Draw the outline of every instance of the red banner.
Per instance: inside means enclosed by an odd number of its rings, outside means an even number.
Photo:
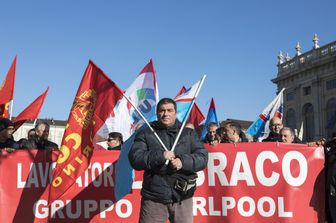
[[[268,143],[242,143],[238,144],[221,144],[215,147],[206,147],[209,151],[209,159],[208,166],[205,170],[198,173],[198,186],[194,199],[194,223],[212,222],[256,222],[260,223],[267,222],[295,223],[302,222],[307,223],[324,222],[324,156],[322,148],[310,147],[303,145]],[[133,223],[138,221],[139,209],[140,204],[141,172],[136,172],[136,180],[133,184],[133,192],[113,205],[114,168],[120,151],[98,151],[94,152],[89,167],[61,199],[54,200],[48,208],[46,188],[51,181],[52,171],[57,154],[43,151],[17,151],[10,154],[2,152],[0,162],[0,222],[68,222],[72,221],[81,222],[126,222]]]

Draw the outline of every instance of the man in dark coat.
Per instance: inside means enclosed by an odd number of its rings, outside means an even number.
[[[283,125],[282,120],[278,117],[274,117],[270,120],[269,129],[270,127],[270,132],[267,138],[262,141],[265,142],[275,142],[280,141],[280,136],[279,138],[280,131],[283,127]]]
[[[121,150],[121,147],[123,143],[123,137],[121,133],[119,132],[110,132],[108,137],[107,142],[108,147],[107,150]]]
[[[37,149],[42,150],[56,150],[58,149],[58,145],[57,144],[53,142],[48,140],[49,134],[50,125],[46,122],[38,122],[35,127],[36,135],[35,142]]]
[[[14,129],[14,125],[13,122],[6,118],[1,118],[0,121],[0,147],[1,149],[5,149],[11,152],[14,149],[19,149],[19,143],[15,142],[13,138]]]
[[[136,135],[134,143],[129,154],[129,159],[133,168],[137,170],[145,170],[141,194],[142,196],[139,222],[142,223],[148,222],[163,223],[169,218],[170,222],[179,223],[190,223],[193,221],[192,204],[192,197],[196,188],[196,180],[197,176],[196,172],[202,170],[207,166],[208,154],[199,140],[195,131],[189,128],[184,128],[174,151],[170,151],[181,127],[181,123],[176,118],[177,113],[175,101],[169,98],[162,98],[158,104],[157,109],[157,115],[158,121],[151,123],[151,125],[162,141],[168,150],[163,148],[151,130],[147,128]],[[170,162],[166,165],[166,161]]]

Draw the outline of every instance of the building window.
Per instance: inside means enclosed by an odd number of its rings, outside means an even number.
[[[314,140],[315,131],[314,118],[314,108],[312,104],[309,103],[304,105],[302,110],[303,116],[303,126],[304,132],[303,137],[305,140],[305,141],[309,142]]]
[[[290,92],[286,94],[286,101],[290,101],[294,100],[294,92]]]
[[[296,128],[296,119],[295,110],[293,109],[288,109],[285,116],[285,120],[286,126],[292,128],[294,131]]]
[[[306,96],[311,94],[311,86],[307,86],[309,87],[304,87],[303,90],[303,96]]]
[[[326,89],[328,90],[335,89],[336,87],[336,79],[332,79],[334,80],[330,80],[326,82]]]
[[[329,99],[326,105],[326,124],[327,136],[330,137],[335,133],[336,133],[336,98],[332,98],[330,99]]]

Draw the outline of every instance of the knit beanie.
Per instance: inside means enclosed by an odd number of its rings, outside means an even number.
[[[14,123],[10,120],[6,118],[1,118],[0,121],[0,131],[1,131],[9,127],[10,126],[14,126]]]

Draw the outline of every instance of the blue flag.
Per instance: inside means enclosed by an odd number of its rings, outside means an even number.
[[[214,123],[218,124],[218,121],[215,106],[214,99],[212,98],[209,108],[207,116],[202,132],[200,140],[203,141],[205,139],[207,132],[207,127],[209,123]]]

